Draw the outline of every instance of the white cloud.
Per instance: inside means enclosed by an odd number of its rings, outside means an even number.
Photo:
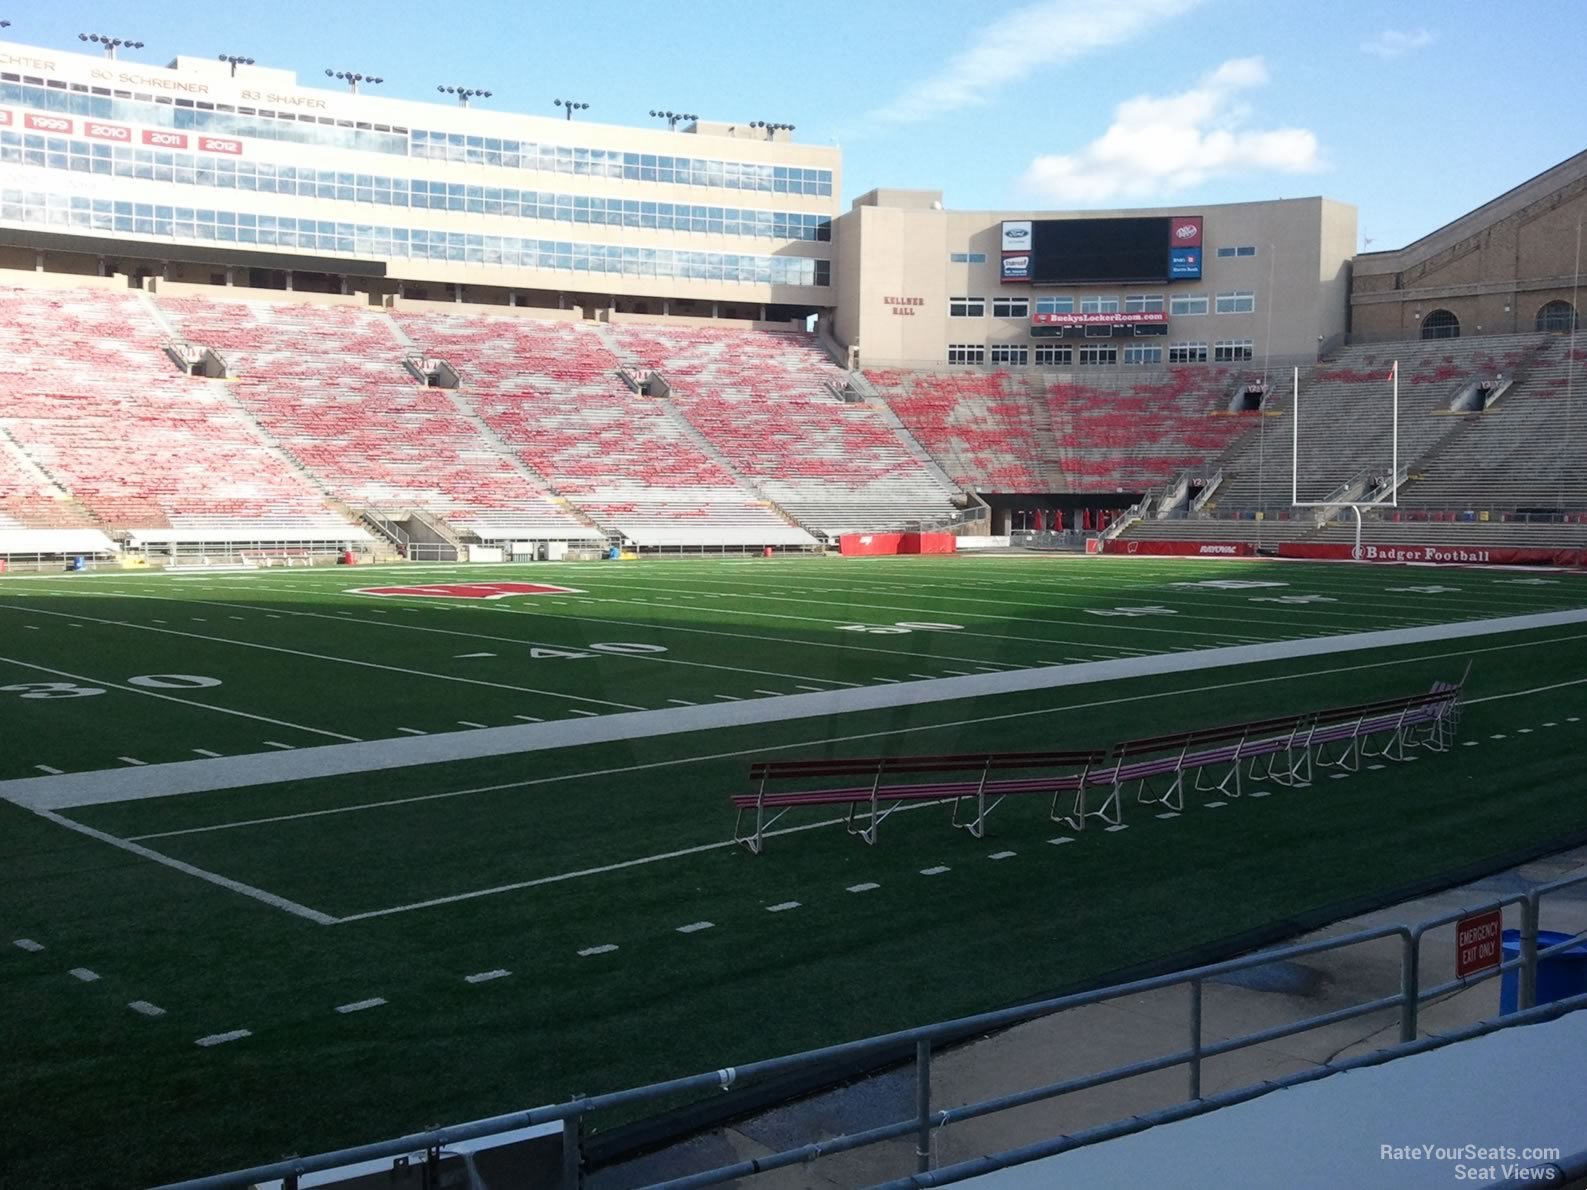
[[[1362,52],[1388,60],[1425,48],[1436,40],[1437,34],[1424,28],[1408,31],[1386,30],[1360,43]]]
[[[1034,159],[1023,178],[1025,189],[1042,200],[1065,205],[1100,205],[1119,198],[1136,200],[1169,195],[1216,177],[1247,172],[1307,173],[1322,168],[1316,134],[1304,128],[1249,129],[1250,108],[1239,100],[1240,92],[1267,84],[1270,76],[1261,57],[1227,60],[1187,91],[1161,97],[1143,95],[1125,101],[1116,107],[1113,122],[1101,136],[1075,153],[1043,155]]]
[[[995,90],[1023,79],[1041,67],[1066,63],[1098,50],[1121,44],[1194,7],[1201,0],[1133,0],[1100,13],[1095,0],[1037,0],[1013,11],[981,29],[968,48],[953,56],[938,72],[904,90],[888,104],[869,113],[868,119],[892,123],[918,123],[955,110],[984,103]]]

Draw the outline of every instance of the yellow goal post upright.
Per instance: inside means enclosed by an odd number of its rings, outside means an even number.
[[[1361,513],[1363,507],[1398,507],[1398,492],[1402,481],[1399,462],[1399,361],[1395,359],[1387,378],[1391,384],[1392,417],[1391,426],[1391,465],[1387,494],[1368,502],[1341,500],[1299,501],[1299,472],[1298,468],[1300,436],[1299,366],[1294,366],[1292,374],[1292,506],[1298,508],[1313,508],[1330,509],[1350,507],[1355,517],[1355,555],[1360,555],[1363,519]]]

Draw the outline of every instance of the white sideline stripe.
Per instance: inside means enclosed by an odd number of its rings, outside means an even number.
[[[1030,669],[937,680],[922,692],[917,685],[871,686],[780,697],[777,702],[754,701],[601,716],[597,719],[442,733],[421,739],[389,739],[298,749],[293,756],[257,754],[214,760],[172,762],[139,769],[110,770],[0,781],[0,798],[28,808],[58,808],[111,803],[178,794],[530,752],[586,744],[753,725],[995,695],[1087,685],[1106,681],[1404,646],[1587,623],[1587,608],[1564,611],[1179,653],[1158,654],[1055,668]],[[1201,692],[1487,652],[1514,650],[1512,644],[1362,664],[1338,669],[1272,675],[1204,687]],[[847,737],[860,739],[1053,713],[1052,707]],[[1480,702],[1585,683],[1583,679],[1471,702]],[[1090,705],[1111,705],[1166,696],[1149,692]],[[1578,639],[1574,636],[1523,643],[1540,645]],[[764,747],[726,755],[774,750]]]
[[[304,918],[322,925],[332,925],[338,919],[271,893],[180,861],[129,841],[74,821],[45,809],[34,807],[34,812],[51,822],[157,863]]]
[[[339,1006],[334,1010],[340,1014],[347,1014],[361,1011],[385,1005],[387,1001],[383,998],[375,997]]]
[[[736,758],[829,743],[843,743],[1024,718],[1066,711],[1085,710],[1190,694],[1198,694],[1301,678],[1318,677],[1405,664],[1399,659],[1296,674],[1287,674],[1047,708],[842,736],[795,742],[547,777],[362,803],[345,806],[132,836],[131,842],[241,828],[494,792],[593,777],[617,775],[684,764]],[[415,905],[419,908],[469,897],[519,889],[566,877],[552,877]],[[725,841],[614,865],[618,868],[730,845]],[[1508,651],[1517,646],[1510,645],[1426,656],[1410,660],[1434,660],[1485,652]],[[1483,697],[1482,702],[1524,697],[1555,688],[1550,686]],[[839,823],[836,819],[766,832],[770,837]],[[1529,642],[1541,646],[1582,639],[1574,636]],[[567,874],[571,876],[599,875],[610,868],[595,868]],[[933,802],[901,807],[894,813],[940,804]],[[1466,741],[1465,746],[1476,746],[1476,741]]]
[[[613,952],[619,949],[616,945],[610,944],[604,944],[596,946],[578,950],[577,953],[580,957],[588,957]]]
[[[25,952],[34,953],[42,951],[46,948],[41,944],[29,938],[21,938],[14,941],[14,945]]]
[[[481,972],[464,977],[464,982],[468,984],[477,984],[510,976],[511,972],[505,969],[496,969],[491,971]]]
[[[223,754],[211,750],[199,748],[195,748],[191,750],[200,755],[211,758],[219,758]]]
[[[142,1015],[153,1017],[164,1015],[166,1010],[145,1000],[137,1000],[128,1003],[128,1008]]]
[[[767,911],[775,913],[787,911],[801,907],[801,903],[796,901],[789,901],[766,907]]]
[[[70,970],[69,974],[80,981],[87,983],[99,981],[101,977],[91,969],[79,967]]]
[[[198,1039],[195,1044],[202,1047],[209,1047],[245,1038],[251,1036],[251,1031],[246,1029],[241,1029],[228,1032],[215,1034]]]
[[[715,924],[709,921],[698,921],[683,926],[677,927],[676,932],[684,934],[690,934],[713,928]]]
[[[860,893],[870,891],[879,888],[879,884],[872,882],[866,882],[847,887],[846,891],[853,893]]]
[[[350,742],[360,742],[359,737],[337,732],[305,726],[260,715],[184,698],[141,687],[132,686],[1,656],[0,661],[74,680],[90,685],[99,686],[172,702],[203,710],[230,715]],[[0,798],[5,795],[0,789]]]

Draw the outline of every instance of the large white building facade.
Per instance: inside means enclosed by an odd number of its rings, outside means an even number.
[[[380,293],[538,306],[592,305],[643,313],[787,318],[832,305],[830,229],[841,187],[838,149],[794,144],[786,129],[701,121],[649,129],[521,115],[303,86],[290,71],[181,57],[165,68],[0,42],[0,267],[160,275],[174,281]]]

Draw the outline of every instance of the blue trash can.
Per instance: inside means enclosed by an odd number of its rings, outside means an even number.
[[[1578,995],[1587,994],[1587,944],[1579,944],[1539,959],[1537,972],[1536,1005],[1543,1005]],[[1520,969],[1510,969],[1501,974],[1500,1015],[1508,1015],[1518,1011]],[[1502,958],[1507,962],[1519,958],[1521,951],[1519,930],[1504,930],[1501,937]],[[1537,947],[1539,951],[1569,941],[1574,935],[1553,931],[1538,930]]]

